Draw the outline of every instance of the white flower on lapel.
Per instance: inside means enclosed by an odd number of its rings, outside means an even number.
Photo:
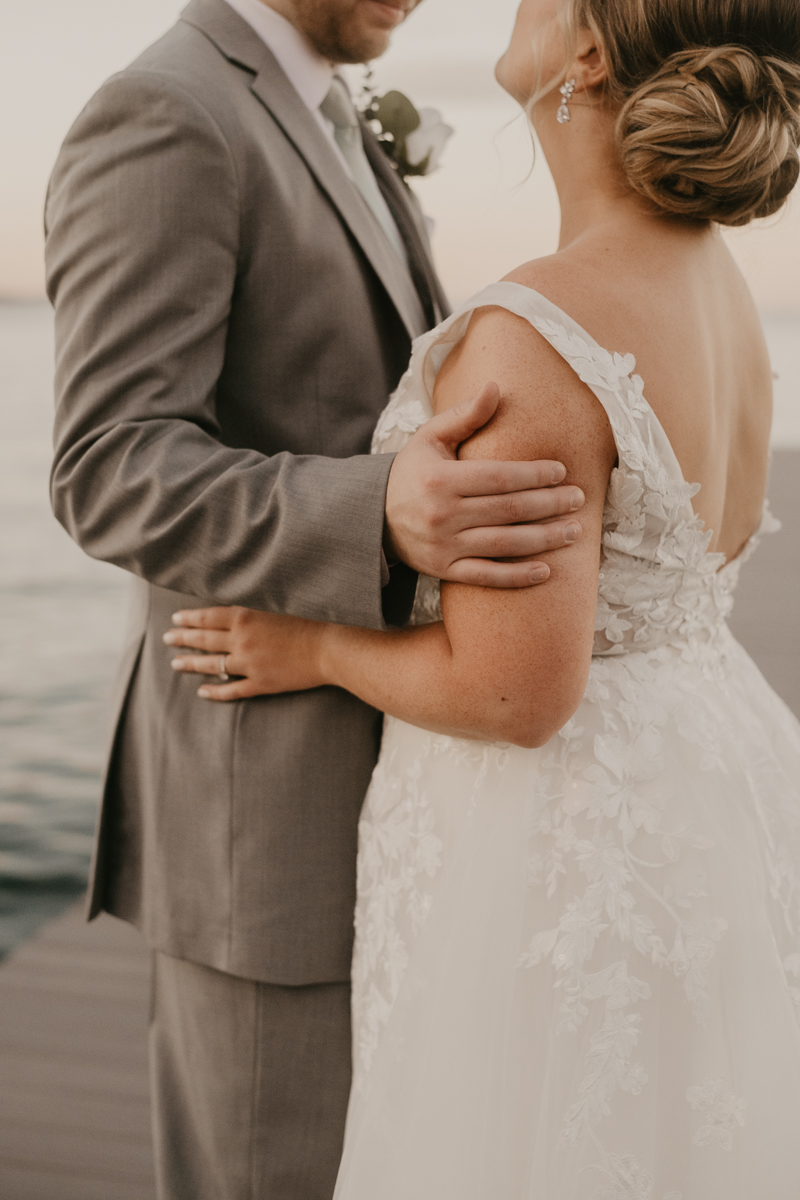
[[[422,168],[421,174],[427,175],[438,169],[443,151],[455,130],[444,121],[440,112],[434,108],[423,108],[419,110],[420,125],[406,137],[406,158],[413,167]]]
[[[411,177],[426,176],[438,168],[445,145],[455,130],[445,123],[440,112],[432,108],[417,109],[403,93],[393,89],[382,96],[377,96],[372,85],[372,72],[368,69],[361,105],[361,113],[377,137],[379,143],[404,181]]]

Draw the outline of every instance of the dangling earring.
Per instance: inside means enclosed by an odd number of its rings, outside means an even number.
[[[565,82],[559,90],[563,100],[557,112],[557,120],[559,124],[569,123],[571,119],[571,115],[569,107],[569,103],[572,98],[577,83],[576,79],[572,79]]]

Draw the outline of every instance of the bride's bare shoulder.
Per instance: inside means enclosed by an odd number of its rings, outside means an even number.
[[[463,388],[482,377],[518,385],[513,389],[532,398],[531,393],[564,395],[567,390],[584,397],[586,390],[570,367],[526,319],[503,307],[489,303],[478,308],[474,313],[462,341],[450,352],[439,373],[433,399],[438,412],[457,402]],[[514,269],[500,281],[519,284],[540,294],[577,320],[597,306],[602,294],[599,281],[595,284],[595,270],[588,270],[578,254],[563,252],[533,260]]]
[[[589,395],[586,387],[575,374],[571,367],[527,319],[502,306],[490,303],[476,309],[463,338],[447,357],[439,372],[434,393],[434,408],[438,413],[458,402],[470,387],[479,387],[488,380],[495,380],[500,386],[507,403],[511,397],[530,412],[542,407],[552,412],[554,405],[564,410],[571,395],[573,403],[585,408]],[[602,292],[594,286],[594,271],[589,272],[593,282],[587,285],[587,271],[579,256],[564,251],[523,264],[500,281],[519,284],[540,294],[580,322],[580,317],[597,305]],[[595,404],[597,421],[608,424],[599,404]],[[579,295],[583,303],[577,305]]]
[[[609,271],[606,262],[597,262],[597,255],[576,249],[561,251],[551,255],[534,259],[517,267],[504,277],[504,282],[517,283],[541,294],[558,307],[580,322],[581,313],[594,311],[599,304],[608,304],[609,294],[615,292],[614,273]]]
[[[597,461],[605,485],[616,451],[609,421],[601,404],[565,358],[526,318],[492,301],[475,310],[462,340],[450,351],[439,371],[434,390],[434,411],[441,412],[482,389],[487,382],[496,382],[502,398],[494,419],[462,448],[461,457],[541,458],[544,446],[553,446],[557,460],[575,466],[579,478],[587,478]],[[507,275],[505,282],[519,283],[543,294],[558,306],[569,300],[569,288],[553,289],[553,266],[545,260],[539,260]],[[563,278],[557,263],[554,278]]]

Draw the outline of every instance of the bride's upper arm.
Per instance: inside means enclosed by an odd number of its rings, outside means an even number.
[[[525,589],[502,590],[445,583],[442,588],[443,613],[456,671],[464,672],[464,685],[476,691],[476,702],[500,703],[508,714],[509,740],[525,745],[542,745],[567,721],[579,704],[585,690],[591,658],[598,585],[602,517],[609,478],[617,454],[608,416],[592,392],[529,323],[505,310],[494,308],[476,312],[464,341],[453,351],[440,372],[433,399],[439,412],[493,380],[499,384],[503,399],[494,420],[461,448],[460,457],[562,461],[567,469],[567,482],[579,485],[587,500],[578,516],[583,532],[577,544],[539,556],[550,564],[551,576],[545,584]]]

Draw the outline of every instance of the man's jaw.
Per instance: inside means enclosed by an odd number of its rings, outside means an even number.
[[[364,63],[380,56],[386,51],[392,34],[421,0],[337,0],[336,4],[328,0],[292,0],[302,20],[295,22],[318,52],[335,65]]]

